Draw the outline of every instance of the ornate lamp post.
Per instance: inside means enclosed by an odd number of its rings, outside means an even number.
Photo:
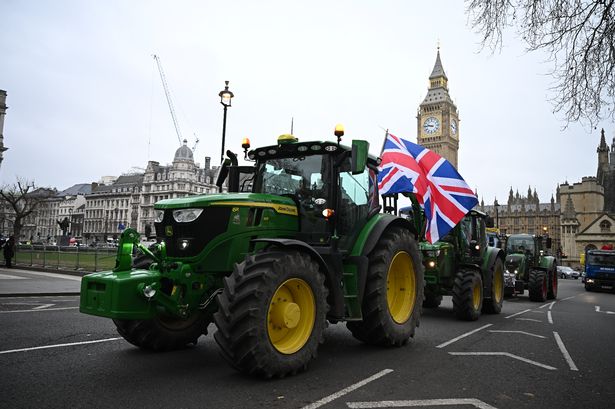
[[[221,159],[221,164],[224,160],[225,144],[226,123],[227,113],[227,108],[231,106],[231,101],[234,95],[229,89],[228,85],[230,81],[225,81],[225,88],[219,93],[220,99],[220,103],[224,106],[223,123],[222,136]]]
[[[499,206],[500,206],[496,198],[494,202],[494,204],[496,215],[496,227],[499,231]]]

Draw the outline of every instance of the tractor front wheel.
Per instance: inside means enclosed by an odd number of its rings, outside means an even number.
[[[420,252],[417,244],[410,232],[406,229],[396,227],[386,231],[382,236],[374,249],[369,255],[369,269],[362,307],[363,320],[348,322],[347,326],[355,338],[368,344],[384,346],[401,346],[406,344],[410,338],[414,336],[415,329],[419,324],[423,299],[424,278]]]
[[[310,361],[316,357],[318,345],[323,342],[323,332],[326,325],[327,290],[324,284],[324,277],[317,262],[305,253],[296,250],[275,249],[247,256],[242,263],[236,264],[231,275],[224,279],[224,290],[218,297],[219,307],[213,318],[218,329],[214,336],[226,360],[239,371],[267,378],[282,377],[304,370]]]
[[[540,270],[531,270],[529,273],[528,287],[530,300],[533,301],[543,302],[547,300],[548,286],[548,281],[547,272]]]
[[[489,314],[499,314],[502,310],[504,295],[504,266],[501,259],[497,258],[494,264],[489,298],[483,301],[482,311]]]
[[[457,274],[454,282],[452,298],[453,302],[453,310],[457,318],[461,320],[472,321],[477,320],[480,316],[483,303],[483,290],[482,277],[478,271],[466,269],[461,269]]]
[[[183,348],[190,344],[196,344],[199,337],[207,332],[207,326],[211,322],[210,315],[202,311],[196,311],[189,317],[185,319],[161,315],[149,320],[125,320],[115,319],[113,320],[120,335],[130,343],[143,349],[158,351],[165,351],[179,349]]]

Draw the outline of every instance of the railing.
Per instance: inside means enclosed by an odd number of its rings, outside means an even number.
[[[115,264],[117,248],[112,247],[57,246],[45,245],[18,245],[14,261],[15,265],[45,268],[63,270],[74,270],[90,272],[113,269]]]

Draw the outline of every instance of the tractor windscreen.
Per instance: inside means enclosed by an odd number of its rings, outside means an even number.
[[[322,155],[310,155],[310,156],[279,158],[274,158],[261,162],[258,167],[254,192],[279,195],[295,195],[298,201],[305,197],[321,197],[326,196],[323,180],[327,177],[322,172],[328,163],[327,157]]]
[[[515,253],[520,254],[527,254],[534,255],[534,240],[530,237],[516,237],[512,236],[507,240],[506,249],[507,254],[511,254]]]

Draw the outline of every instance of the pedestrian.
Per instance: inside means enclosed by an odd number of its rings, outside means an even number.
[[[15,241],[14,236],[10,236],[6,243],[4,244],[3,251],[7,269],[12,267],[11,260],[14,257],[15,253]]]

